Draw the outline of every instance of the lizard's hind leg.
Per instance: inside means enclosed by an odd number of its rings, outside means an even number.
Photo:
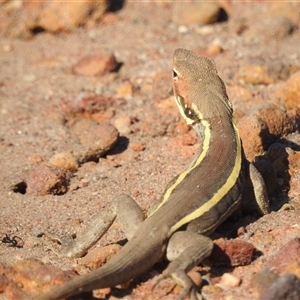
[[[200,263],[200,262],[211,254],[213,247],[213,243],[211,239],[205,236],[189,231],[178,231],[173,234],[170,239],[167,248],[166,256],[170,262],[164,273],[158,280],[159,281],[168,277],[172,278],[175,283],[183,287],[183,289],[180,295],[177,299],[179,300],[183,300],[186,295],[190,294],[191,299],[202,299],[201,295],[198,291],[198,289],[187,274],[192,268]]]
[[[111,205],[104,208],[93,218],[87,228],[74,239],[69,240],[66,242],[61,239],[62,249],[62,256],[73,257],[82,257],[87,251],[90,248],[102,237],[116,219],[120,226],[124,232],[127,239],[130,239],[140,224],[144,219],[143,212],[136,202],[129,196],[124,194],[121,194],[112,200]]]

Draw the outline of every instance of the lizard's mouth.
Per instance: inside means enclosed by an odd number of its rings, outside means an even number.
[[[200,114],[195,104],[188,101],[183,97],[179,95],[176,95],[175,97],[175,101],[178,106],[180,112],[183,117],[186,121],[188,125],[193,125],[200,122],[201,118],[200,119]]]

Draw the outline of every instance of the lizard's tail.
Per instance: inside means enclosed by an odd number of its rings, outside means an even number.
[[[126,282],[140,275],[145,272],[155,264],[164,254],[162,243],[157,243],[157,239],[153,245],[149,245],[149,238],[146,243],[144,239],[133,237],[108,263],[98,269],[91,272],[85,275],[76,277],[65,284],[61,286],[55,287],[49,292],[37,298],[40,300],[49,300],[66,299],[72,296],[95,289],[110,287]]]

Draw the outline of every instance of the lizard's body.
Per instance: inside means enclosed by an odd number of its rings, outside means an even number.
[[[246,167],[241,142],[232,115],[231,104],[227,96],[224,84],[217,74],[215,64],[211,59],[200,57],[187,50],[177,49],[174,54],[173,73],[173,86],[176,102],[182,115],[190,126],[191,124],[202,140],[202,146],[189,168],[172,180],[165,190],[159,204],[150,215],[142,222],[124,247],[106,264],[100,268],[86,275],[77,277],[64,285],[56,288],[41,299],[57,299],[66,298],[84,291],[90,291],[97,288],[111,287],[129,280],[145,272],[158,261],[165,256],[167,248],[178,235],[182,234],[197,233],[199,239],[192,242],[181,251],[169,265],[166,271],[166,276],[172,277],[174,281],[184,287],[182,298],[190,291],[194,292],[194,286],[185,273],[210,254],[213,246],[211,239],[203,236],[209,234],[228,217],[239,205],[244,182]],[[265,202],[260,210],[266,212]],[[125,197],[124,203],[129,199]],[[120,197],[119,202],[124,200]]]

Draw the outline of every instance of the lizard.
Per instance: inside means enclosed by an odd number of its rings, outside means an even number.
[[[225,85],[218,75],[215,63],[212,59],[199,56],[191,51],[179,48],[174,51],[172,77],[174,97],[180,113],[188,125],[192,126],[202,142],[193,160],[187,169],[173,179],[166,187],[159,201],[144,220],[142,211],[134,200],[126,195],[120,195],[113,202],[112,206],[104,208],[88,227],[86,232],[78,237],[66,253],[67,256],[80,256],[102,236],[115,219],[129,227],[125,232],[128,242],[111,260],[101,267],[87,274],[79,276],[60,286],[56,286],[49,292],[38,298],[41,300],[62,299],[95,289],[115,286],[128,281],[146,272],[157,262],[166,256],[170,262],[160,279],[170,277],[177,284],[184,288],[178,298],[181,300],[190,293],[192,299],[201,299],[195,285],[186,273],[212,253],[213,243],[209,235],[239,207],[246,178],[252,179],[258,210],[262,215],[268,213],[268,201],[263,180],[259,172],[245,158],[242,145],[233,115],[233,107],[227,95]]]

